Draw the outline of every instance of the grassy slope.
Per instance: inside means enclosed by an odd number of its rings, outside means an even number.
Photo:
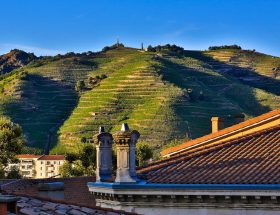
[[[158,63],[152,60],[153,55],[146,53],[142,53],[136,50],[124,49],[120,51],[111,51],[107,52],[106,57],[113,60],[106,63],[102,64],[96,73],[106,73],[110,76],[103,80],[97,87],[92,90],[82,93],[77,107],[71,116],[60,129],[59,145],[53,151],[53,153],[64,151],[66,145],[68,150],[76,146],[75,143],[79,142],[82,137],[91,138],[93,134],[97,132],[100,125],[104,125],[107,130],[115,131],[119,129],[122,122],[128,122],[131,128],[139,130],[142,136],[142,140],[147,140],[155,145],[158,149],[161,143],[169,140],[173,133],[172,129],[175,116],[171,106],[172,101],[181,90],[170,84],[164,84],[159,75],[154,67]]]
[[[7,84],[10,89],[5,89],[5,97],[2,93],[2,114],[7,115],[12,118],[13,121],[21,125],[29,141],[29,146],[39,147],[40,148],[45,149],[50,135],[54,142],[56,131],[67,117],[70,115],[77,102],[78,96],[74,89],[74,84],[76,80],[85,79],[87,74],[93,69],[88,66],[78,65],[72,64],[73,60],[64,60],[56,61],[46,63],[42,66],[38,67],[34,67],[26,66],[21,70],[28,71],[27,77],[22,80],[14,75],[14,77],[9,77],[8,79],[13,78],[13,85]],[[10,95],[6,95],[8,91]]]
[[[113,132],[119,129],[121,123],[128,122],[131,128],[139,130],[141,134],[141,140],[150,142],[157,151],[173,139],[184,139],[187,131],[192,138],[206,134],[210,132],[210,118],[215,115],[224,116],[242,112],[249,118],[279,107],[279,80],[270,79],[271,68],[278,66],[280,62],[279,58],[243,51],[225,50],[206,52],[187,52],[185,57],[177,57],[166,55],[157,58],[154,53],[141,52],[134,49],[119,49],[109,51],[96,57],[68,58],[46,63],[38,67],[27,66],[23,69],[29,71],[28,79],[22,80],[14,75],[0,81],[0,87],[5,88],[5,95],[1,92],[1,113],[10,116],[16,122],[20,123],[23,127],[30,140],[30,145],[44,148],[48,141],[48,134],[52,134],[53,153],[59,153],[76,149],[82,137],[91,138],[101,124]],[[84,91],[79,96],[73,89],[76,81],[100,74],[107,74],[108,78],[104,79],[93,89]],[[184,89],[192,88],[196,98],[195,101],[190,101],[186,98]],[[248,75],[241,79],[233,74],[243,68]],[[204,94],[205,100],[198,100],[198,94],[201,90]],[[20,92],[21,96],[14,96]],[[96,69],[94,65],[99,65]]]
[[[181,130],[181,135],[185,131],[190,130],[191,137],[194,138],[210,132],[211,125],[210,120],[212,116],[226,116],[233,114],[244,113],[247,118],[255,116],[276,108],[280,108],[279,101],[280,97],[274,94],[258,88],[254,88],[229,74],[218,73],[206,59],[200,60],[195,54],[191,53],[183,58],[169,57],[165,57],[161,60],[165,67],[163,74],[165,79],[179,87],[185,89],[192,88],[194,92],[197,96],[201,90],[204,94],[204,100],[197,99],[194,101],[190,102],[182,100],[174,103],[174,109],[176,112],[176,116],[180,119],[178,129]],[[231,123],[235,122],[232,120],[227,120]]]

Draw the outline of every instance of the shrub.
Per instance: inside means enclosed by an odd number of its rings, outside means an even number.
[[[79,82],[78,80],[75,87],[76,91],[80,92],[84,90],[85,88],[85,82],[83,80],[79,80]]]
[[[228,49],[234,49],[241,50],[242,49],[241,46],[235,45],[224,45],[222,46],[211,46],[207,49],[209,50],[213,50]]]
[[[104,79],[107,78],[107,75],[103,74],[100,76],[100,79]]]
[[[138,165],[139,166],[140,166],[144,165],[147,160],[151,158],[152,158],[153,154],[152,148],[150,147],[148,143],[144,142],[138,142],[136,145],[136,161]]]
[[[102,50],[102,52],[105,52],[111,50],[116,49],[120,47],[125,47],[124,44],[120,43],[117,43],[111,46],[105,46]]]
[[[87,142],[87,138],[86,137],[82,137],[81,140],[82,143],[86,143]]]

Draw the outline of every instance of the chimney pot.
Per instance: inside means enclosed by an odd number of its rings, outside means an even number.
[[[104,132],[105,132],[105,127],[104,126],[100,126],[99,129],[99,134],[100,134]]]
[[[127,123],[123,123],[121,129],[121,131],[129,131],[129,127]]]
[[[135,156],[135,147],[137,143],[137,141],[140,136],[139,132],[135,131],[130,131],[128,126],[126,123],[122,124],[121,132],[117,132],[114,136],[114,140],[116,144],[117,156],[117,169],[115,182],[120,183],[135,183],[136,181],[134,178],[136,177]]]
[[[96,181],[103,181],[107,179],[112,177],[112,149],[113,139],[111,134],[107,132],[105,132],[104,128],[100,127],[98,136],[95,136],[96,152]]]

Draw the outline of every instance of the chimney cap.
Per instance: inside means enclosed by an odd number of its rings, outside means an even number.
[[[224,118],[220,117],[213,117],[212,116],[211,121],[224,121]]]
[[[105,131],[105,127],[104,126],[100,126],[99,129],[99,134],[106,132]]]
[[[123,123],[121,129],[121,131],[126,132],[124,131],[129,131],[129,127],[127,123]]]

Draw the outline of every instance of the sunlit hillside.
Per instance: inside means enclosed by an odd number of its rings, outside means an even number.
[[[158,151],[175,139],[179,142],[187,138],[195,138],[210,132],[210,120],[212,116],[220,116],[228,118],[228,125],[234,123],[234,115],[243,113],[248,118],[252,117],[276,108],[280,108],[280,76],[273,77],[273,68],[280,67],[280,58],[257,53],[252,51],[236,50],[188,51],[177,53],[163,50],[155,52],[149,52],[128,48],[116,48],[104,52],[44,58],[38,59],[19,69],[10,73],[0,80],[1,97],[1,114],[11,117],[13,121],[21,125],[28,139],[29,146],[42,148],[47,151],[50,149],[52,153],[60,153],[71,150],[75,150],[85,142],[91,142],[91,138],[98,130],[99,125],[105,126],[106,130],[114,132],[120,128],[121,123],[127,122],[132,129],[138,130],[141,134],[141,140],[149,143]],[[85,80],[86,87],[78,93],[75,89],[76,82]]]

